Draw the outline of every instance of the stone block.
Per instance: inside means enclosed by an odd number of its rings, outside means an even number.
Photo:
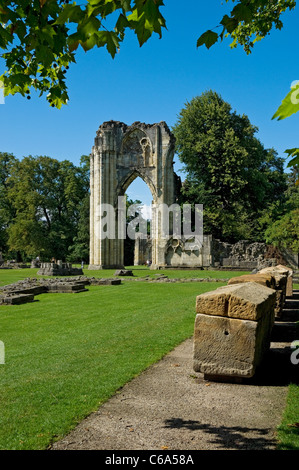
[[[7,295],[1,296],[0,301],[0,305],[18,305],[23,304],[29,302],[33,302],[34,300],[34,295],[32,294],[9,294],[11,295]]]
[[[244,275],[232,278],[228,281],[228,285],[243,283],[248,282],[255,282],[264,286],[267,287],[274,289],[275,287],[275,281],[274,277],[270,274],[250,274],[248,275]]]
[[[121,284],[121,280],[119,279],[108,279],[104,278],[102,279],[94,279],[90,280],[90,285],[119,285]]]
[[[39,271],[37,273],[38,275],[53,276],[72,276],[83,275],[83,272],[81,268],[74,268],[71,263],[63,263],[59,261],[57,262],[59,263],[41,263]]]
[[[47,292],[47,288],[44,286],[32,286],[25,287],[25,286],[22,288],[17,288],[9,290],[7,291],[10,292],[10,293],[15,295],[20,294],[28,294],[39,295]]]
[[[287,275],[286,292],[286,296],[288,297],[292,297],[293,295],[293,270],[290,268],[286,266],[281,265],[277,265],[276,268],[278,270],[283,273],[283,272],[287,271]]]
[[[241,319],[245,319],[257,321],[265,312],[269,312],[273,307],[275,302],[276,294],[275,290],[269,288],[253,282],[241,283],[234,285],[219,287],[214,291],[205,293],[197,296],[196,303],[196,312],[201,314],[214,315]]]
[[[48,292],[51,293],[77,293],[87,291],[83,285],[79,283],[73,283],[75,284],[67,283],[56,283],[58,284],[53,284],[48,286]]]
[[[293,276],[288,276],[287,280],[286,291],[286,297],[292,297],[293,295]]]
[[[193,354],[193,367],[196,372],[200,372],[209,376],[249,378],[253,376],[265,353],[269,349],[270,343],[270,333],[271,331],[269,319],[266,314],[259,322],[254,321],[234,319],[211,315],[197,314],[195,324]]]
[[[293,293],[293,289],[292,287],[293,283],[292,278],[293,274],[292,270],[287,267],[280,265],[261,269],[258,274],[269,274],[273,276],[275,280],[275,288],[277,292],[277,299],[276,304],[275,315],[277,318],[281,318],[283,313],[283,308],[286,296],[292,297]]]
[[[193,367],[196,372],[201,372],[208,376],[229,377],[252,377],[270,345],[272,328],[274,323],[274,310],[276,299],[276,290],[254,282],[248,282],[221,287],[213,291],[199,295],[196,300],[196,315],[194,331]]]
[[[133,270],[119,269],[121,270],[116,270],[114,274],[116,276],[134,276],[134,275],[132,271]]]
[[[275,280],[275,287],[276,289],[280,289],[284,291],[284,294],[286,294],[286,290],[287,280],[289,274],[287,269],[283,269],[278,266],[274,266],[276,267],[270,267],[264,268],[257,273],[258,274],[269,274],[273,276]]]
[[[254,282],[276,290],[276,294],[275,315],[276,318],[281,318],[283,310],[284,302],[286,294],[286,287],[287,279],[285,275],[279,274],[272,272],[272,268],[264,268],[267,270],[264,274],[260,272],[255,274],[246,275],[232,278],[228,281],[228,285],[236,284],[240,283],[249,282]]]

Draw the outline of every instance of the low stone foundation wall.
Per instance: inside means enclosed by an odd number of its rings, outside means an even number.
[[[45,293],[77,293],[89,291],[85,286],[92,285],[118,285],[122,283],[120,279],[105,279],[90,278],[83,276],[69,278],[41,279],[29,278],[6,286],[0,287],[0,305],[16,305],[33,301],[35,295],[39,295]]]
[[[121,280],[119,279],[109,279],[104,278],[102,279],[92,278],[89,282],[90,285],[119,285],[121,284]]]
[[[34,300],[34,295],[32,294],[9,294],[5,295],[0,295],[0,305],[18,305],[23,304],[29,302],[33,302]]]
[[[37,273],[38,275],[53,276],[72,276],[83,275],[83,272],[81,268],[74,268],[71,263],[64,263],[60,261],[56,262],[58,263],[42,263],[41,262],[39,271]]]

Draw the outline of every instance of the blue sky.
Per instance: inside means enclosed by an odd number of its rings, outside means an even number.
[[[162,10],[167,22],[167,28],[161,40],[156,35],[140,49],[134,34],[128,35],[114,61],[103,48],[86,52],[80,51],[77,56],[77,63],[70,67],[67,76],[70,99],[69,104],[60,110],[51,108],[44,98],[34,94],[30,101],[20,96],[6,97],[4,105],[0,105],[1,132],[0,151],[13,153],[18,158],[28,155],[47,155],[60,160],[67,159],[78,165],[82,154],[89,154],[98,128],[102,122],[113,119],[130,124],[135,121],[150,123],[165,121],[171,127],[175,124],[178,114],[187,101],[209,89],[215,90],[240,114],[246,114],[252,123],[259,128],[258,137],[266,147],[273,147],[285,158],[284,149],[297,147],[299,142],[298,130],[299,116],[295,115],[283,121],[272,121],[271,117],[290,88],[291,82],[299,78],[297,66],[297,31],[299,20],[299,9],[283,14],[284,28],[280,31],[275,30],[266,39],[257,43],[252,54],[248,56],[241,48],[231,50],[227,40],[214,46],[209,50],[203,47],[196,49],[196,40],[203,31],[217,26],[228,6],[220,0],[212,0],[208,2],[171,0],[164,0],[165,6]],[[133,184],[128,191],[129,197],[142,199],[146,203],[150,203],[150,194],[145,185]],[[181,167],[178,161],[174,169],[180,174]]]

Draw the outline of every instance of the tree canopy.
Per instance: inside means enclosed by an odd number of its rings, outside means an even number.
[[[197,47],[204,45],[209,48],[218,41],[223,41],[224,38],[230,37],[232,40],[231,47],[233,48],[239,45],[243,47],[247,54],[251,53],[255,43],[269,35],[273,27],[282,30],[283,24],[281,17],[286,10],[293,10],[296,5],[296,0],[231,0],[231,1],[234,5],[229,15],[225,14],[218,25],[214,28],[208,30],[201,35],[197,41]],[[230,1],[226,0],[226,4]]]
[[[66,77],[69,64],[75,62],[75,53],[80,45],[86,52],[95,47],[105,47],[110,55],[114,58],[128,30],[134,31],[141,47],[155,32],[161,38],[167,23],[160,10],[164,5],[163,0],[88,0],[82,5],[66,0],[2,0],[0,7],[0,48],[4,51],[1,55],[5,62],[5,72],[0,77],[0,83],[4,88],[4,96],[19,93],[29,99],[32,88],[39,91],[41,95],[45,94],[50,106],[59,108],[68,102],[69,97],[66,82]],[[287,10],[293,10],[296,5],[296,0],[231,0],[233,6],[229,14],[225,14],[217,26],[202,33],[197,42],[198,47],[204,45],[208,48],[227,37],[232,39],[231,48],[241,45],[248,54],[252,52],[255,43],[270,34],[272,28],[283,29],[282,15]],[[295,84],[286,96],[273,118],[283,119],[298,111],[299,99],[293,97],[299,93],[299,84]],[[299,148],[292,148],[285,151],[291,159],[288,166],[299,165]]]
[[[265,237],[267,242],[270,243],[279,248],[287,248],[291,250],[295,253],[299,253],[299,187],[296,183],[298,180],[299,169],[295,167],[292,172],[288,176],[288,186],[285,192],[285,201],[281,209],[280,215],[269,224],[265,232]]]
[[[228,37],[232,39],[231,47],[233,48],[239,45],[243,47],[247,54],[250,54],[256,42],[261,40],[271,33],[273,27],[280,30],[283,28],[283,23],[281,18],[283,13],[288,10],[294,10],[296,4],[296,0],[231,0],[235,5],[232,9],[229,15],[224,15],[219,25],[212,29],[208,30],[201,35],[197,42],[198,47],[205,45],[208,49],[216,43]],[[291,83],[291,88],[274,114],[272,119],[284,119],[299,111],[299,81]],[[299,166],[299,148],[285,149],[285,153],[292,159],[288,162],[288,167]],[[299,178],[296,183],[299,184]]]
[[[256,137],[257,128],[251,124],[246,115],[239,116],[216,92],[208,91],[186,103],[179,115],[177,122],[173,129],[176,140],[176,149],[180,160],[185,165],[186,177],[182,193],[184,199],[191,203],[200,203],[204,205],[204,231],[226,241],[235,241],[242,238],[255,239],[261,237],[258,219],[270,203],[279,202],[286,188],[286,183],[283,168],[283,160],[278,157],[274,149],[265,149],[261,142]]]
[[[85,259],[88,246],[89,232],[83,231],[82,226],[87,222],[87,231],[89,227],[88,215],[89,197],[89,185],[87,157],[82,157],[80,168],[66,160],[61,162],[55,159],[45,156],[33,157],[29,156],[19,160],[9,154],[0,154],[0,163],[2,168],[6,167],[6,171],[2,173],[0,184],[0,221],[1,249],[15,254],[22,259],[34,257],[38,255],[45,260],[54,257],[58,259],[66,259],[70,257]]]
[[[141,47],[155,32],[161,38],[167,23],[160,10],[164,5],[163,0],[87,0],[81,5],[69,0],[2,0],[0,8],[0,47],[3,51],[1,56],[4,60],[6,69],[0,79],[4,84],[5,95],[19,93],[30,98],[31,88],[38,90],[41,95],[45,93],[51,106],[59,108],[69,100],[66,82],[66,74],[70,63],[75,62],[75,54],[80,45],[86,52],[95,47],[106,47],[108,53],[114,58],[128,30],[134,31]],[[209,48],[218,41],[228,37],[232,39],[231,47],[241,46],[250,54],[255,42],[267,36],[273,27],[280,29],[284,26],[281,18],[286,9],[293,10],[296,4],[296,0],[231,0],[234,6],[229,14],[225,14],[217,26],[201,34],[197,41],[197,46],[205,45]]]
[[[16,163],[16,158],[12,154],[6,153],[0,153],[0,251],[5,250],[7,246],[8,236],[8,228],[16,213],[15,209],[12,203],[8,197],[8,192],[11,185],[9,178],[12,172],[13,167]]]

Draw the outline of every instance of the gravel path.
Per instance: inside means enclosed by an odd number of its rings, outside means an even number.
[[[276,427],[280,422],[286,401],[288,377],[289,350],[285,343],[272,343],[270,352],[259,374],[245,384],[208,382],[204,378],[202,374],[194,373],[192,366],[192,339],[188,339],[163,358],[121,389],[96,412],[79,424],[75,430],[62,440],[53,445],[52,450],[157,450],[161,449],[178,450],[275,450],[276,442]]]

